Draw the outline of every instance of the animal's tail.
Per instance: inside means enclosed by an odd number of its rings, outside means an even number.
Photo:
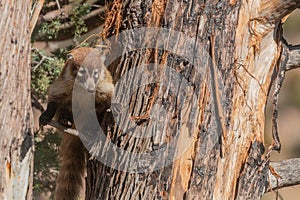
[[[78,137],[63,133],[62,136],[62,140],[60,146],[60,152],[61,166],[57,180],[56,185],[55,200],[74,200],[83,199],[85,194],[85,188],[86,166],[85,150],[81,141]]]

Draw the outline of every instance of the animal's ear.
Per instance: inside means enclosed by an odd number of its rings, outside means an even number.
[[[71,53],[67,54],[67,56],[66,65],[70,66],[72,70],[73,68],[74,72],[78,70],[79,66],[76,65],[74,59],[74,55]]]
[[[70,53],[71,54],[67,54],[67,61],[73,61],[74,60],[74,56]]]

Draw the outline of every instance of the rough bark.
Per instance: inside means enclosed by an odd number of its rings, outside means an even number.
[[[279,189],[285,187],[293,186],[299,184],[300,184],[300,167],[299,169],[300,163],[300,158],[295,158],[293,159],[285,160],[277,162],[271,162],[270,164],[274,170],[273,169],[271,174],[271,172],[269,173],[270,181],[269,187],[267,191]]]
[[[300,46],[298,45],[296,46],[289,46],[290,56],[289,54],[289,59],[287,63],[287,70],[296,69],[294,68],[299,68],[300,66]]]
[[[30,38],[29,17],[31,5],[26,1],[9,0],[7,1],[1,1],[0,6],[1,17],[0,22],[1,31],[0,36],[0,42],[1,46],[0,51],[0,114],[0,149],[1,153],[0,166],[0,199],[16,199],[20,200],[31,199],[33,163],[33,137],[31,120],[32,114],[30,96]]]
[[[130,157],[125,153],[121,158],[118,153],[113,151],[106,152],[112,160],[108,168],[95,161],[89,161],[88,172],[88,185],[93,186],[87,188],[87,199],[259,199],[268,187],[268,162],[263,155],[265,151],[264,136],[265,107],[271,86],[277,75],[283,47],[281,40],[281,19],[295,8],[300,6],[300,1],[293,1],[247,0],[216,1],[212,0],[202,1],[128,1],[115,0],[106,19],[103,36],[111,42],[111,57],[107,59],[116,61],[109,66],[117,85],[115,102],[127,102],[121,106],[113,105],[118,113],[117,122],[109,138],[116,146],[127,151],[141,154]],[[180,35],[159,30],[134,34],[141,27],[157,27],[180,32]],[[143,159],[145,153],[165,148],[164,152],[152,160]],[[173,73],[179,74],[180,81],[175,83],[168,76]],[[125,166],[130,166],[136,160],[141,161],[134,167],[124,171]],[[158,66],[142,67],[142,64],[158,63]],[[124,36],[124,30],[134,30]],[[162,157],[166,164],[162,169]],[[174,161],[170,165],[166,165],[170,159]],[[118,35],[113,39],[109,38],[113,35]],[[170,88],[176,88],[173,92]]]

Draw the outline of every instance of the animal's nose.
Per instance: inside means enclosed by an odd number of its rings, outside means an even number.
[[[89,87],[88,90],[89,93],[94,93],[95,92],[95,88],[91,87]]]
[[[95,91],[95,87],[96,87],[93,79],[88,79],[87,82],[86,87],[88,92],[90,93],[94,93]]]

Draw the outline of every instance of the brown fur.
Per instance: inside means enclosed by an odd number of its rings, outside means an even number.
[[[83,47],[73,50],[71,53],[71,58],[67,61],[61,74],[55,82],[49,87],[48,104],[53,101],[55,104],[55,118],[64,125],[66,120],[72,122],[72,127],[75,128],[75,124],[73,123],[72,110],[72,92],[77,72],[80,66],[84,66],[87,68],[91,68],[98,67],[102,72],[96,87],[95,101],[97,113],[105,111],[110,105],[110,101],[114,88],[114,87],[110,73],[105,67],[99,51],[92,48]],[[80,139],[76,137],[62,132],[62,139],[60,147],[60,152],[61,166],[57,180],[55,199],[58,200],[73,200],[82,199],[84,196],[86,169],[86,151]],[[47,107],[47,109],[40,118],[40,123],[42,118],[47,121],[52,116],[46,116],[54,112],[50,109],[54,107]],[[80,105],[80,109],[84,109],[87,107],[85,98],[77,99],[73,100]],[[43,124],[47,123],[42,120]]]
[[[60,151],[61,167],[56,182],[55,200],[71,200],[84,199],[85,189],[86,164],[86,158],[84,146],[78,137],[67,134],[62,134],[62,138],[60,146]]]

